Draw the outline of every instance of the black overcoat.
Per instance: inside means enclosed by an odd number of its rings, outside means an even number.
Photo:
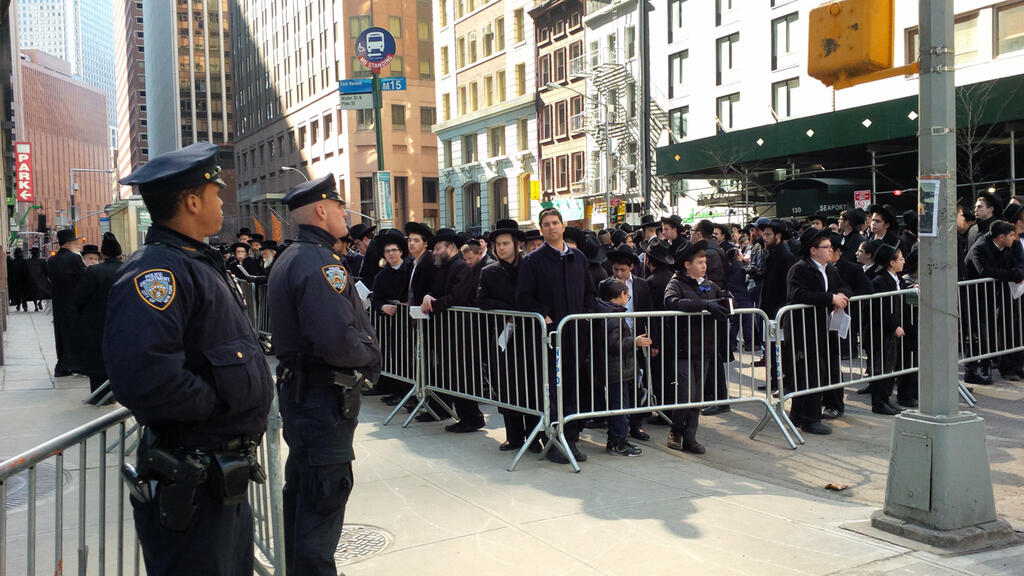
[[[107,374],[104,360],[102,343],[107,309],[108,294],[115,281],[122,264],[121,258],[116,258],[88,267],[76,290],[73,302],[77,317],[74,338],[77,365],[85,374],[105,379]]]

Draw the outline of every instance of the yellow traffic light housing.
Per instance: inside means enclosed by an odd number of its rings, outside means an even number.
[[[893,69],[894,0],[835,0],[812,9],[809,16],[808,74],[828,85],[839,89],[879,79],[917,72],[917,63]]]

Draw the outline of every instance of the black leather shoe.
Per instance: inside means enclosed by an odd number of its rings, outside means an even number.
[[[819,435],[831,435],[832,429],[826,425],[820,422],[815,422],[802,425],[801,430],[810,434]]]
[[[763,357],[756,360],[754,361],[752,365],[754,367],[765,367],[767,363],[765,358]]]
[[[498,446],[500,451],[513,451],[518,450],[522,447],[523,443],[517,444],[512,444],[507,441]]]
[[[478,431],[484,427],[484,424],[462,421],[457,422],[446,426],[445,430],[449,432],[458,433],[466,433]]]
[[[836,409],[832,408],[823,410],[822,415],[822,419],[831,420],[837,419],[843,415],[843,411]]]
[[[559,464],[569,464],[569,459],[563,454],[561,450],[555,447],[551,447],[545,456],[547,460]]]
[[[571,451],[573,455],[577,462],[584,462],[588,459],[587,455],[580,450],[577,446],[577,442],[572,441],[568,442]]]
[[[650,440],[650,435],[642,429],[638,427],[634,427],[630,429],[629,435],[637,440],[646,441]]]
[[[530,444],[529,449],[530,452],[537,454],[541,453],[543,450],[543,446],[540,440],[534,440],[534,442]]]
[[[872,407],[872,413],[890,416],[892,416],[900,413],[900,410],[894,408],[888,404],[883,404],[879,406]]]
[[[917,408],[919,405],[918,400],[914,399],[909,399],[905,400],[897,400],[898,406],[906,408]]]
[[[695,440],[690,441],[684,441],[682,447],[682,451],[700,455],[705,453],[706,451],[705,447],[701,444]]]
[[[969,384],[989,385],[993,384],[991,378],[986,378],[980,371],[976,370],[970,370],[965,373],[965,382]]]
[[[716,415],[732,411],[729,405],[717,405],[705,408],[701,410],[701,415],[705,416],[709,416]]]
[[[670,431],[667,442],[666,444],[668,448],[675,450],[682,450],[683,444],[682,435],[679,433]]]
[[[870,391],[870,386],[865,386],[865,387],[857,389],[856,394],[861,395],[870,394],[871,390]]]
[[[421,412],[415,416],[415,420],[419,422],[434,422],[435,420],[429,412],[423,411],[425,412]]]
[[[74,373],[70,371],[64,370],[60,370],[62,371],[55,371],[54,373],[54,377],[65,377],[72,376]]]

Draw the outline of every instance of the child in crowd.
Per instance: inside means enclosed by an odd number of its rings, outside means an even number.
[[[619,318],[605,320],[605,332],[607,356],[605,371],[607,375],[606,383],[607,405],[610,410],[618,410],[630,406],[636,385],[635,352],[636,347],[650,347],[653,341],[645,334],[636,337],[632,336],[631,319]],[[608,434],[606,448],[608,454],[627,456],[638,456],[643,452],[640,448],[628,442],[629,424],[627,415],[615,415],[608,417]],[[606,302],[606,311],[620,313],[625,312],[629,296],[628,287],[621,281],[601,282],[599,297]]]

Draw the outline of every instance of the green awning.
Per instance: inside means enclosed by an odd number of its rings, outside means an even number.
[[[716,173],[721,174],[726,167],[852,146],[858,146],[917,136],[918,96],[911,96],[860,107],[793,119],[773,124],[735,131],[661,147],[656,150],[657,175],[663,177],[697,177]],[[1024,119],[1024,74],[957,87],[957,126],[964,126],[968,104],[977,117],[976,126],[986,126],[1000,122]]]

